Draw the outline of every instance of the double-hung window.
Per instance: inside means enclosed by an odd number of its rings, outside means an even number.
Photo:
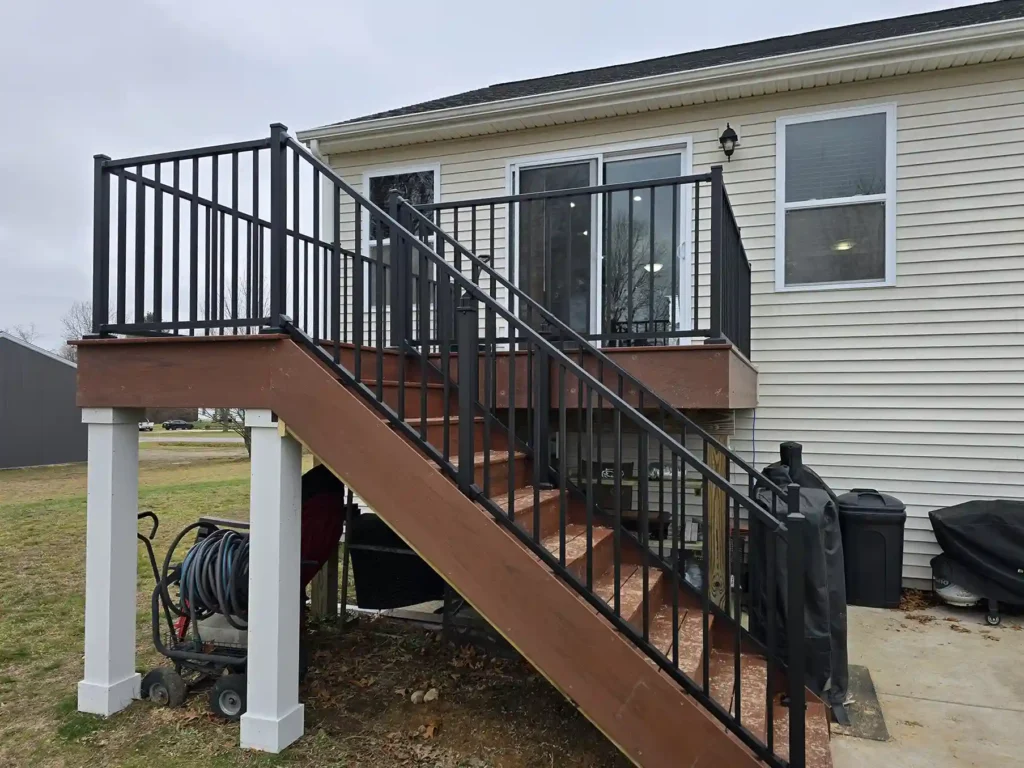
[[[388,214],[390,190],[397,190],[400,196],[415,206],[434,204],[439,175],[436,165],[406,170],[368,173],[364,180],[369,200]],[[383,291],[385,305],[391,304],[391,233],[387,223],[378,221],[367,214],[364,226],[364,252],[370,260],[366,266],[368,307],[376,306],[379,291]],[[419,278],[420,258],[415,253],[411,264],[414,282]],[[412,298],[414,305],[420,295],[414,283]],[[383,285],[378,286],[378,271],[383,272]],[[427,242],[434,242],[432,237]]]
[[[895,284],[895,106],[883,105],[819,114],[780,118],[777,122],[776,241],[776,286],[779,290],[881,286]]]

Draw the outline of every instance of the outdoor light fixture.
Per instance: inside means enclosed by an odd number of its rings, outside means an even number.
[[[576,207],[576,206],[575,202],[570,202],[570,207],[572,208]]]
[[[838,252],[842,252],[850,250],[855,246],[855,242],[851,240],[846,239],[844,240],[840,240],[834,243],[831,249]]]
[[[728,122],[725,130],[724,130],[719,139],[724,153],[730,162],[739,138],[735,130],[733,130]]]
[[[636,202],[641,202],[642,200],[642,196],[638,194],[633,197],[633,200]]]
[[[655,273],[659,272],[663,269],[664,265],[661,263],[655,263],[652,265],[648,263],[643,265],[643,269],[646,271]]]

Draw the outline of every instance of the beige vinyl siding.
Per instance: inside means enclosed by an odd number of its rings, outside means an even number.
[[[805,457],[838,491],[871,486],[898,496],[909,505],[903,578],[920,585],[930,578],[929,560],[937,551],[926,515],[930,509],[979,497],[1024,497],[1024,64],[1004,62],[708,104],[487,136],[331,157],[331,163],[352,183],[360,185],[367,168],[418,161],[441,163],[440,191],[445,202],[506,193],[506,165],[513,158],[661,138],[691,137],[694,173],[721,162],[752,269],[752,357],[759,370],[759,409],[739,414],[733,446],[760,466],[777,457],[777,442],[791,438],[805,443]],[[893,287],[845,290],[775,292],[775,119],[784,115],[887,102],[897,104],[897,284]],[[725,162],[716,139],[727,121],[740,130],[741,143],[731,162]],[[700,252],[707,255],[709,215],[701,213]],[[506,255],[498,249],[495,265],[504,270]]]

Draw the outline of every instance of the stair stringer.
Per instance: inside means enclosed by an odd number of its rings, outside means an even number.
[[[727,768],[759,765],[759,761],[696,702],[632,646],[610,624],[560,580],[521,543],[459,491],[455,485],[381,420],[379,414],[296,344],[286,344],[270,377],[272,408],[294,436],[306,445],[548,680],[635,764],[644,768]]]

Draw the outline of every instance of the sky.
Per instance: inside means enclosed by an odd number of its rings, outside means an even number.
[[[33,0],[29,2],[0,2],[0,328],[35,326],[39,345],[54,349],[62,344],[60,318],[74,301],[88,299],[91,289],[92,155],[99,153],[120,157],[266,136],[271,122],[283,122],[295,131],[505,81],[539,76],[966,4],[963,0],[860,0],[856,3],[824,3],[819,0],[730,0],[726,3],[662,0],[520,0],[514,3],[460,0],[357,2],[350,0]]]

